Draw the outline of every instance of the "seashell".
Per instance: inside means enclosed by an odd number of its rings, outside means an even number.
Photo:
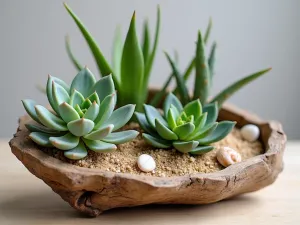
[[[240,154],[238,152],[231,148],[227,147],[224,147],[220,149],[219,150],[217,153],[217,159],[219,163],[225,167],[227,167],[231,165],[236,163],[241,162],[242,159]]]

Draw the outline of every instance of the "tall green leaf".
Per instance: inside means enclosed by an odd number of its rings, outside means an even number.
[[[137,36],[136,32],[135,17],[135,12],[132,17],[130,25],[125,42],[121,62],[121,79],[122,87],[123,88],[119,89],[120,95],[120,99],[121,105],[125,105],[127,103],[132,103],[136,104],[137,110],[141,110],[143,101],[143,91],[146,91],[143,89],[144,69],[144,64],[143,55]]]
[[[108,75],[112,73],[112,71],[110,67],[93,37],[92,36],[85,26],[77,16],[65,2],[64,5],[68,12],[71,16],[80,30],[81,32],[88,44],[96,62],[98,66],[99,72],[104,76]]]
[[[116,80],[118,81],[116,86],[120,83],[121,69],[121,62],[123,46],[121,30],[121,26],[117,26],[115,33],[114,42],[113,40],[113,45],[112,60],[113,74]]]
[[[219,110],[226,99],[227,100],[230,97],[236,92],[249,83],[254,80],[271,70],[271,68],[267,68],[269,69],[262,70],[258,72],[245,77],[239,80],[226,88],[222,91],[210,101],[213,103],[214,102],[218,102]]]
[[[214,76],[215,59],[215,53],[217,45],[216,42],[214,42],[211,48],[210,54],[208,60],[208,64],[210,72],[210,79],[212,85],[213,76]]]
[[[74,55],[71,49],[70,44],[70,39],[68,35],[66,35],[65,40],[65,45],[67,53],[71,61],[77,70],[80,71],[82,68],[83,70],[83,67],[78,61]]]
[[[150,102],[150,106],[151,105],[155,107],[159,106],[158,105],[161,101],[165,95],[168,87],[172,80],[173,76],[173,74],[171,74],[168,78],[163,87],[159,92],[157,92]]]
[[[212,20],[210,17],[209,21],[205,34],[203,40],[205,44],[206,44],[209,38],[211,32],[212,26]]]
[[[142,43],[143,49],[143,53],[145,65],[147,65],[147,61],[149,56],[150,40],[150,34],[148,20],[145,20],[143,28],[144,29],[143,32],[143,39],[142,41],[143,45]]]

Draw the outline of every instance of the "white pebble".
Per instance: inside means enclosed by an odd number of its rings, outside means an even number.
[[[139,156],[137,162],[139,168],[144,172],[149,172],[153,171],[156,167],[156,164],[152,156],[151,156],[147,154],[143,154]]]
[[[219,150],[217,153],[217,159],[222,166],[227,167],[231,165],[236,163],[241,162],[241,155],[236,151],[231,148],[227,147],[224,147],[220,149]]]
[[[243,126],[241,130],[242,137],[246,140],[250,142],[254,142],[255,141],[259,138],[260,134],[260,130],[259,129],[256,125],[250,124]]]

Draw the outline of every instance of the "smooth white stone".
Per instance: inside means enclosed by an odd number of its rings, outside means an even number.
[[[156,165],[155,161],[152,156],[151,156],[147,154],[143,154],[139,156],[137,161],[138,167],[139,167],[141,171],[145,172],[149,172],[153,171],[156,167]]]
[[[223,147],[219,149],[217,153],[217,159],[219,163],[225,167],[227,167],[236,163],[241,162],[242,159],[240,154],[236,151],[233,149],[229,147]]]
[[[260,130],[259,130],[258,126],[252,124],[248,124],[248,125],[243,126],[241,130],[242,137],[246,140],[250,142],[254,142],[255,141],[259,138],[260,134]]]

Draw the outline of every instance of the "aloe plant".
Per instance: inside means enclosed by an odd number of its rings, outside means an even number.
[[[181,102],[185,104],[193,99],[199,99],[203,105],[211,103],[217,103],[219,108],[221,108],[223,103],[230,97],[235,93],[246,85],[255,80],[264,74],[271,70],[271,68],[265,69],[249,75],[239,80],[232,84],[227,87],[214,97],[210,99],[210,94],[213,81],[214,74],[215,60],[215,54],[217,45],[216,42],[213,42],[208,58],[205,53],[205,48],[209,38],[212,27],[212,21],[210,20],[204,36],[204,38],[199,30],[198,34],[195,55],[190,62],[185,71],[181,74],[176,64],[166,52],[167,59],[171,67],[172,72],[160,92],[157,93],[151,101],[151,105],[156,106],[162,99],[164,95],[167,91],[168,87],[174,77],[176,81],[176,88],[173,92],[177,94],[180,98]],[[195,71],[195,78],[194,85],[193,94],[190,98],[186,86],[186,82],[189,78],[193,70]]]
[[[133,14],[125,41],[123,44],[121,37],[120,30],[117,28],[116,36],[113,44],[112,63],[109,63],[101,51],[99,46],[89,31],[79,18],[71,9],[67,4],[64,4],[68,12],[75,22],[87,42],[97,64],[101,76],[106,76],[111,74],[115,83],[119,98],[118,99],[118,106],[122,106],[129,103],[135,103],[137,110],[142,110],[142,105],[146,100],[148,93],[148,83],[158,44],[160,25],[160,10],[158,6],[157,11],[157,18],[155,34],[153,45],[151,47],[150,38],[150,33],[147,20],[144,24],[143,41],[141,45],[136,34],[135,13]],[[66,39],[66,47],[68,55],[76,68],[80,70],[82,67],[81,65],[72,52],[69,41],[69,36]]]
[[[157,148],[168,148],[173,147],[183,153],[188,153],[196,155],[200,155],[208,152],[214,149],[214,147],[209,145],[222,139],[230,133],[236,123],[229,121],[216,122],[218,114],[218,107],[216,103],[207,104],[203,109],[199,99],[189,102],[183,107],[178,98],[174,94],[169,93],[166,98],[163,105],[163,115],[155,108],[150,105],[144,104],[144,113],[135,112],[137,120],[144,132],[142,135],[146,142]]]
[[[139,132],[132,130],[114,132],[125,125],[131,118],[135,109],[135,105],[131,104],[120,107],[114,111],[117,98],[113,80],[110,75],[103,78],[96,82],[94,76],[88,68],[83,68],[75,77],[70,86],[60,79],[52,76],[48,77],[46,88],[47,97],[52,109],[48,109],[29,99],[22,100],[25,109],[29,115],[34,121],[25,125],[30,132],[29,136],[36,144],[47,147],[54,147],[64,151],[64,156],[70,159],[78,160],[83,158],[88,154],[87,149],[101,153],[113,151],[117,149],[116,145],[127,142],[135,138]]]

